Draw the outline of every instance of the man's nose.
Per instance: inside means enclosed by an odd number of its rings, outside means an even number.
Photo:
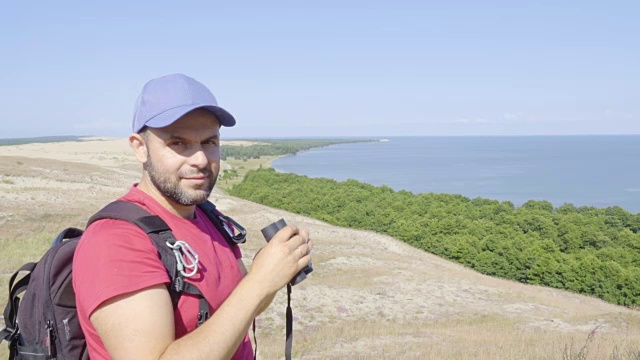
[[[190,165],[195,167],[202,168],[207,166],[209,162],[207,155],[204,150],[200,147],[196,148],[189,158],[189,163]]]

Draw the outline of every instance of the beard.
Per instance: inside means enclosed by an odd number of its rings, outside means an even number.
[[[149,176],[151,182],[160,192],[165,197],[179,204],[187,206],[192,206],[206,201],[215,185],[217,176],[213,177],[213,172],[210,168],[194,169],[187,171],[179,171],[176,176],[172,176],[166,172],[159,169],[155,166],[150,156],[143,165],[143,168]],[[191,189],[185,188],[180,186],[180,179],[195,176],[202,176],[206,176],[207,182],[199,188]]]

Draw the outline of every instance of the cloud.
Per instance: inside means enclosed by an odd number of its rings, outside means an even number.
[[[444,121],[444,123],[449,124],[480,125],[491,125],[500,126],[513,125],[517,126],[522,125],[536,125],[562,123],[573,122],[579,122],[584,121],[584,118],[580,119],[576,119],[568,118],[551,114],[542,115],[538,114],[531,114],[520,112],[502,112],[504,113],[484,118],[477,117],[464,117],[456,118]]]
[[[520,113],[514,113],[506,112],[504,113],[503,114],[503,119],[506,120],[516,120],[523,115]]]
[[[509,123],[534,123],[545,122],[540,120],[536,115],[528,114],[520,112],[503,112],[502,117],[499,122],[504,123],[510,122]]]
[[[627,112],[616,111],[608,109],[604,111],[604,117],[608,119],[632,119],[635,117],[633,113]]]
[[[519,112],[505,112],[501,115],[493,116],[488,119],[484,118],[466,117],[462,118],[458,118],[452,119],[445,123],[452,124],[479,125],[483,125],[498,124],[496,125],[511,123],[519,123],[534,122],[536,117]]]
[[[490,123],[486,120],[481,118],[470,119],[466,118],[459,118],[451,121],[451,123],[460,124],[483,124]]]
[[[121,130],[127,127],[122,122],[106,121],[94,121],[92,122],[86,122],[72,125],[74,129],[89,130]]]

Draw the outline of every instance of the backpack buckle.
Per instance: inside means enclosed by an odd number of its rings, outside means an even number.
[[[246,242],[246,237],[247,233],[246,229],[230,217],[223,215],[213,215],[218,217],[221,220],[222,226],[229,237],[235,244],[242,244]],[[238,230],[238,234],[235,234],[233,230],[229,227],[228,223],[232,224],[234,229]]]
[[[199,312],[198,315],[197,327],[201,326],[209,317],[210,315],[208,311],[203,310]]]
[[[19,331],[18,325],[16,323],[15,329],[8,326],[6,326],[1,330],[0,331],[0,341],[5,340],[11,344],[16,339],[17,339]]]

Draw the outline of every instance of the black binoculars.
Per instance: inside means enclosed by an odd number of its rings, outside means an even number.
[[[280,219],[264,228],[261,231],[266,241],[269,242],[277,232],[283,228],[287,225],[284,219]],[[289,284],[293,286],[301,282],[305,279],[307,275],[311,273],[313,270],[311,262],[296,274]]]

